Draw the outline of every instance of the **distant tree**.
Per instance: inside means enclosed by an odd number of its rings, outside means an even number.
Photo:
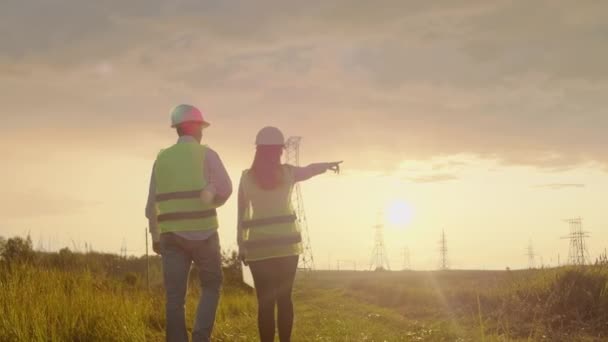
[[[61,256],[71,256],[73,254],[68,247],[63,247],[65,248],[60,249],[58,253]]]
[[[63,247],[65,248],[60,249],[58,253],[55,258],[55,262],[54,266],[57,266],[66,268],[75,266],[76,258],[75,254],[67,247]]]
[[[6,239],[4,237],[0,236],[0,255],[2,255],[4,251],[6,244]]]
[[[238,252],[233,250],[226,250],[222,252],[222,260],[223,268],[229,270],[233,270],[236,272],[240,273],[241,271],[241,261],[238,255]]]
[[[248,287],[243,283],[242,276],[242,262],[239,256],[237,251],[233,250],[223,250],[222,253],[222,264],[224,280],[224,285],[227,286],[247,289]]]
[[[3,259],[10,263],[28,263],[34,261],[35,257],[35,253],[32,246],[32,241],[29,234],[27,238],[17,237],[11,238],[6,241],[2,254]]]
[[[125,274],[123,278],[123,282],[127,285],[131,287],[135,287],[138,284],[139,280],[139,279],[136,273],[132,272],[128,272],[130,273]]]

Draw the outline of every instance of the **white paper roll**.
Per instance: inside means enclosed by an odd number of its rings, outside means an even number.
[[[251,273],[251,271],[249,267],[242,264],[242,274],[243,282],[247,285],[255,289],[253,277]]]

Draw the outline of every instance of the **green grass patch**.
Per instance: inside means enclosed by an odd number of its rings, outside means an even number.
[[[508,272],[453,271],[449,272],[316,272],[299,274],[294,293],[295,311],[294,341],[608,341],[608,268],[594,267]],[[48,267],[32,264],[0,264],[0,341],[163,341],[165,326],[163,289],[156,278],[150,291],[146,290],[139,273],[103,272],[85,267]],[[257,305],[253,291],[237,285],[233,275],[225,284],[218,311],[214,334],[214,341],[257,341]],[[192,327],[200,290],[193,280],[187,298],[186,313],[188,328]]]

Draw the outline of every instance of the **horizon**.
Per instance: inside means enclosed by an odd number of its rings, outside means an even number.
[[[406,246],[412,270],[438,269],[440,232],[445,231],[450,269],[496,270],[528,268],[527,248],[531,241],[538,263],[553,267],[566,262],[569,252],[569,225],[562,220],[582,217],[591,262],[608,247],[608,218],[602,203],[608,188],[608,112],[608,45],[604,44],[608,3],[551,1],[533,3],[501,1],[491,2],[467,1],[445,4],[388,1],[350,6],[343,0],[287,5],[279,1],[247,2],[185,1],[168,5],[146,1],[84,4],[75,0],[64,0],[59,3],[33,5],[16,1],[1,6],[0,25],[7,34],[0,37],[0,101],[3,105],[0,152],[4,157],[0,180],[4,195],[0,201],[0,237],[31,236],[34,246],[54,251],[91,244],[96,251],[119,254],[125,241],[128,254],[144,254],[145,207],[150,173],[157,152],[178,140],[168,122],[171,108],[188,102],[202,109],[211,125],[204,133],[203,142],[218,152],[232,179],[234,194],[219,211],[221,244],[224,249],[236,249],[236,195],[240,174],[252,161],[256,131],[269,124],[281,128],[287,136],[302,136],[301,164],[344,160],[343,173],[318,176],[301,184],[316,269],[335,269],[338,260],[351,260],[368,267],[374,245],[374,225],[383,223],[385,243],[391,269],[401,270]]]

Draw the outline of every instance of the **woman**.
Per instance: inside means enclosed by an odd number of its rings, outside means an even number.
[[[341,162],[310,164],[307,168],[281,164],[281,157],[286,143],[281,131],[274,127],[265,127],[258,134],[256,138],[257,149],[253,163],[250,169],[243,172],[240,183],[238,198],[238,219],[237,238],[240,256],[245,263],[250,265],[255,285],[258,302],[258,325],[261,342],[274,341],[275,331],[275,305],[278,312],[278,324],[279,338],[281,342],[290,342],[294,314],[291,294],[299,257],[302,252],[301,235],[291,203],[294,184],[331,170],[337,173]]]

